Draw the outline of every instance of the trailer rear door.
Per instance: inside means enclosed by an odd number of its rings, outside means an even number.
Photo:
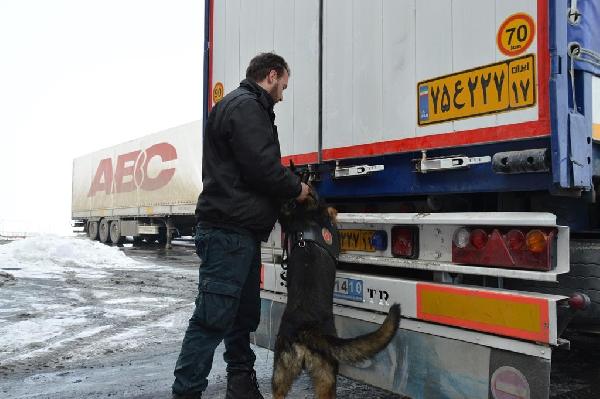
[[[238,85],[251,58],[259,52],[274,51],[285,57],[292,69],[292,80],[282,103],[277,106],[277,118],[283,155],[293,157],[300,163],[317,163],[320,147],[323,160],[328,160],[546,136],[551,134],[548,90],[550,71],[548,4],[543,0],[466,0],[458,2],[449,0],[317,0],[295,1],[291,0],[221,1],[210,0],[209,25],[208,108]]]

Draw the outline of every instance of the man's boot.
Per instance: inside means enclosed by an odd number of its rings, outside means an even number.
[[[250,371],[236,371],[228,372],[227,381],[227,390],[225,399],[264,399],[259,390],[259,386],[256,377],[256,372],[252,370]]]

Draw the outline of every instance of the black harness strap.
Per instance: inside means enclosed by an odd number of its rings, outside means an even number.
[[[289,257],[296,248],[305,248],[307,243],[310,242],[321,248],[332,257],[336,264],[339,257],[340,249],[339,234],[337,229],[333,224],[329,223],[322,225],[314,221],[310,221],[300,226],[292,231],[286,231],[284,235],[282,261],[282,268],[287,270],[287,261]]]

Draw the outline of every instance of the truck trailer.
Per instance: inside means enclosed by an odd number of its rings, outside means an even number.
[[[135,242],[157,242],[169,246],[173,237],[192,234],[195,224],[194,212],[197,199],[202,187],[201,159],[202,155],[202,121],[197,121],[153,134],[92,153],[73,160],[72,199],[72,217],[74,226],[82,227],[89,238],[105,243],[122,244],[129,235]]]
[[[343,375],[413,398],[547,398],[550,394],[550,371],[553,352],[570,347],[564,335],[567,326],[596,333],[600,326],[600,225],[597,189],[600,181],[600,4],[592,0],[205,0],[204,122],[212,107],[243,80],[249,60],[259,52],[276,51],[292,66],[289,86],[275,111],[284,164],[292,162],[311,177],[313,188],[339,211],[341,249],[334,295],[337,334],[345,338],[373,330],[394,302],[400,304],[403,317],[397,335],[387,349],[368,362],[340,368]],[[116,243],[124,236],[165,241],[177,234],[193,234],[193,207],[200,189],[201,124],[193,125],[197,133],[174,143],[166,135],[74,160],[74,217],[93,239],[109,240],[114,227]],[[261,280],[262,316],[254,342],[272,350],[286,299],[286,272],[282,265],[282,231],[277,225],[264,247]],[[169,182],[152,192],[141,176],[156,177],[175,168]],[[146,149],[164,142],[174,145],[178,159]],[[170,188],[182,172],[191,183]]]
[[[548,398],[552,352],[570,345],[562,336],[567,325],[594,331],[600,323],[600,236],[597,192],[600,175],[600,4],[591,0],[206,0],[205,65],[205,116],[224,94],[237,87],[251,58],[259,52],[274,51],[286,58],[291,68],[290,84],[275,112],[284,165],[291,160],[312,175],[312,183],[321,196],[338,209],[342,249],[334,297],[338,334],[347,337],[373,330],[394,302],[401,304],[403,318],[397,335],[387,350],[365,364],[341,367],[342,374],[414,398]],[[281,234],[278,228],[263,249],[262,320],[255,337],[258,344],[272,349],[286,299],[286,272],[281,266]]]

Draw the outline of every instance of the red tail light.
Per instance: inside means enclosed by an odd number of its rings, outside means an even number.
[[[509,249],[517,251],[523,249],[526,243],[525,236],[520,230],[513,229],[509,231],[506,235],[506,239]]]
[[[510,229],[506,228],[480,227],[470,231],[464,228],[458,229],[455,233],[452,248],[452,262],[457,263],[498,267],[528,269],[537,270],[550,270],[553,265],[553,251],[557,230],[553,228],[533,228],[527,227]]]
[[[482,249],[487,244],[488,240],[488,235],[484,230],[480,229],[476,229],[471,232],[470,237],[470,241],[471,245],[477,249]]]
[[[394,226],[391,231],[392,241],[392,256],[398,257],[414,259],[418,257],[418,229],[414,226]]]

